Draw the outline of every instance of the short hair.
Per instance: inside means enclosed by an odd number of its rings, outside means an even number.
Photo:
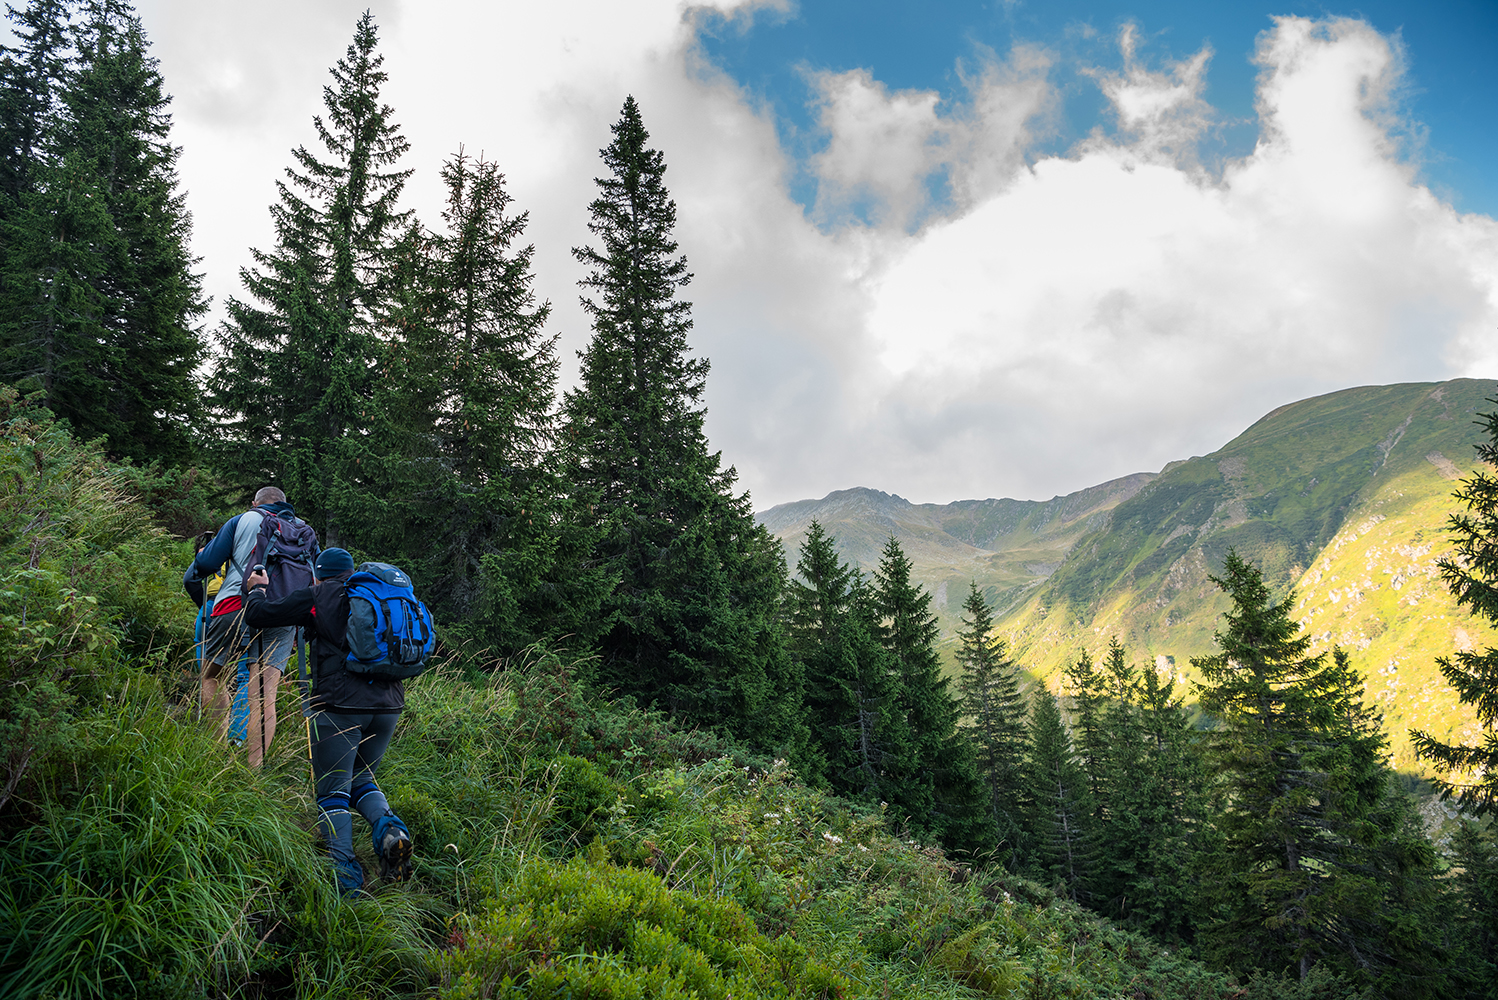
[[[252,506],[259,506],[272,503],[285,502],[286,496],[282,490],[273,486],[262,487],[255,495]]]

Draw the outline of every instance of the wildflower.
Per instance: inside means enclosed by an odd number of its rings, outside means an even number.
[[[839,844],[843,842],[843,837],[833,835],[830,830],[823,833],[823,838],[831,844]]]
[[[776,812],[768,812],[764,814],[764,818],[771,819],[775,819],[780,817],[780,813]]]
[[[858,848],[860,852],[868,853],[866,852],[868,851],[867,847],[862,844],[857,844]]]

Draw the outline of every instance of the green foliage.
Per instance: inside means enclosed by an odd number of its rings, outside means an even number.
[[[997,838],[998,849],[1008,868],[1015,871],[1027,852],[1025,819],[1028,809],[1027,763],[1030,751],[1025,704],[1019,690],[1018,666],[1007,656],[1005,642],[994,634],[992,610],[973,580],[964,609],[970,617],[962,619],[963,629],[958,632],[960,647],[956,658],[961,671],[958,682],[969,737],[975,749],[977,764],[988,791],[988,804]]]
[[[129,688],[115,688],[111,704],[80,717],[76,742],[48,756],[27,802],[0,822],[0,991],[5,996],[109,997],[132,993],[167,995],[174,984],[185,996],[211,985],[228,994],[251,982],[301,995],[399,995],[424,982],[420,906],[401,899],[350,907],[340,897],[330,871],[317,856],[310,836],[293,822],[299,804],[278,775],[263,776],[226,761],[223,747],[202,729],[173,720],[150,682],[135,678]]]
[[[0,556],[0,792],[0,810],[21,785],[29,766],[75,738],[71,709],[77,688],[109,669],[123,653],[160,665],[191,652],[191,623],[185,620],[176,571],[168,563],[178,550],[152,526],[145,510],[131,503],[122,471],[108,465],[96,445],[81,445],[34,400],[24,402],[13,388],[0,387]]]
[[[892,832],[880,811],[858,808],[800,784],[782,761],[771,762],[659,714],[598,700],[577,680],[582,664],[539,649],[499,670],[475,671],[473,662],[440,666],[411,685],[407,709],[381,771],[381,783],[417,838],[415,881],[403,887],[377,886],[356,904],[344,901],[312,838],[317,812],[305,789],[305,734],[287,726],[261,772],[250,772],[136,668],[143,658],[122,642],[90,687],[77,689],[74,734],[39,757],[28,790],[0,815],[0,993],[32,994],[51,988],[74,995],[382,996],[538,994],[656,996],[678,989],[710,995],[960,998],[981,994],[1071,998],[1143,988],[1149,996],[1226,999],[1228,980],[1171,956],[1010,875],[997,882]],[[145,511],[123,502],[124,513],[144,523]]]
[[[1419,756],[1434,763],[1447,776],[1439,781],[1445,797],[1456,795],[1461,803],[1480,815],[1498,806],[1498,647],[1478,651],[1458,651],[1453,658],[1437,658],[1441,672],[1464,704],[1474,705],[1484,738],[1479,745],[1451,744],[1436,739],[1426,732],[1410,733]],[[1450,515],[1449,530],[1455,541],[1455,554],[1440,561],[1443,579],[1461,607],[1492,624],[1498,625],[1498,477],[1488,471],[1498,462],[1498,412],[1480,415],[1488,440],[1477,445],[1478,456],[1488,465],[1463,482],[1453,496],[1465,506],[1465,512]]]
[[[842,976],[807,957],[806,950],[793,937],[766,938],[742,908],[732,901],[669,889],[655,873],[577,859],[566,865],[533,860],[495,897],[486,902],[482,916],[459,920],[455,934],[460,947],[434,960],[445,988],[438,995],[445,998],[532,997],[700,997],[724,1000],[732,996],[830,998],[844,995],[848,985]]]
[[[676,294],[691,278],[673,235],[676,209],[664,184],[664,156],[650,147],[638,106],[627,97],[611,143],[601,153],[609,175],[596,180],[600,194],[590,205],[589,228],[599,245],[574,248],[574,255],[589,268],[583,305],[593,319],[593,336],[582,356],[581,385],[563,399],[565,475],[580,527],[595,539],[590,559],[615,580],[596,625],[601,685],[694,722],[794,755],[806,737],[801,711],[801,676],[785,652],[777,615],[785,573],[779,545],[753,520],[749,497],[731,493],[737,474],[707,448],[701,399],[708,361],[689,356],[690,304]]]
[[[22,28],[19,48],[7,51],[0,83],[0,132],[6,137],[4,198],[0,208],[0,316],[0,382],[19,382],[44,394],[47,405],[87,437],[107,435],[109,452],[142,460],[183,461],[194,450],[189,421],[201,412],[194,372],[205,348],[194,325],[207,308],[188,248],[190,221],[174,172],[178,150],[170,144],[169,96],[138,20],[128,3],[112,0],[81,5],[80,20],[70,24],[69,4],[36,0],[11,16]]]

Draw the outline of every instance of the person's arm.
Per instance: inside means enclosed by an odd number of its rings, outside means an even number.
[[[189,582],[198,582],[213,577],[229,559],[233,552],[237,526],[242,515],[235,515],[215,535],[212,541],[197,553],[184,578],[184,586]]]
[[[261,628],[287,626],[300,626],[311,628],[315,622],[313,614],[314,596],[311,588],[301,588],[276,601],[268,600],[266,592],[266,578],[262,573],[251,574],[248,581],[250,588],[244,599],[243,609],[246,624],[252,628]]]
[[[206,598],[205,589],[203,584],[196,574],[196,565],[190,565],[184,575],[183,580],[183,588],[199,609],[203,606]]]

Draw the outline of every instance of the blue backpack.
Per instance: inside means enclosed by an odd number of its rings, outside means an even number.
[[[421,674],[436,642],[432,619],[424,604],[416,598],[409,578],[395,566],[383,563],[363,563],[346,581],[345,588],[349,601],[349,614],[345,668],[352,673],[374,675],[389,679],[411,678]]]

